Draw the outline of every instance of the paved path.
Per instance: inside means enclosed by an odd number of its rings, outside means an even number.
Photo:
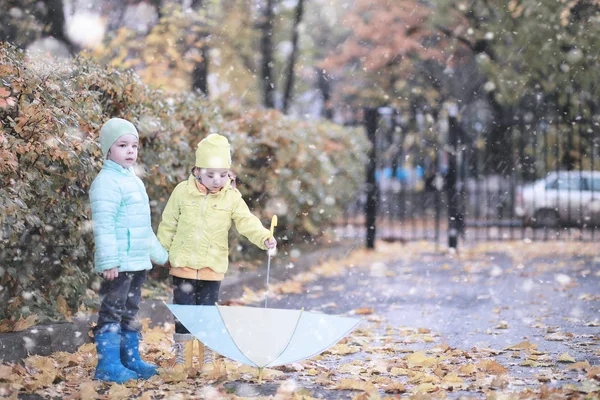
[[[509,370],[509,375],[523,384],[521,389],[531,382],[537,382],[535,375],[547,372],[556,373],[563,369],[555,362],[561,354],[568,353],[577,361],[587,361],[592,365],[600,365],[600,313],[600,259],[592,257],[536,258],[521,264],[502,252],[494,252],[464,259],[431,253],[422,255],[419,259],[401,260],[351,269],[342,276],[318,279],[306,286],[306,293],[289,295],[268,301],[270,308],[302,308],[334,314],[344,314],[358,308],[372,308],[377,316],[388,326],[430,330],[451,347],[468,352],[475,348],[503,351],[495,359]],[[524,359],[515,359],[515,353],[503,349],[526,341],[537,345],[540,352],[548,355],[554,367],[536,368],[522,366]],[[313,396],[333,399],[353,397],[357,392],[324,389],[297,375],[289,374]],[[237,382],[227,385],[240,396],[272,395],[281,382],[269,383],[261,387]],[[577,371],[563,371],[563,381],[548,383],[552,387],[579,381]],[[363,359],[370,356],[360,353],[329,367],[335,368],[351,359]],[[481,397],[481,392],[454,392],[450,397],[465,395]],[[411,349],[428,349],[436,344],[405,345]]]
[[[354,360],[361,364],[380,357],[366,348],[383,343],[393,343],[392,361],[403,358],[412,351],[429,349],[443,342],[468,354],[479,349],[496,349],[495,360],[508,369],[511,377],[508,389],[521,390],[525,387],[540,387],[537,376],[547,374],[561,377],[546,383],[553,388],[569,383],[577,384],[582,373],[568,370],[556,361],[561,354],[568,353],[577,361],[586,361],[593,365],[600,364],[600,289],[600,258],[595,256],[537,256],[522,259],[518,253],[507,251],[504,243],[486,252],[473,252],[460,257],[424,251],[408,251],[415,244],[408,244],[388,263],[368,261],[363,265],[344,269],[339,275],[330,277],[316,276],[315,280],[304,284],[304,292],[300,294],[277,295],[269,300],[269,307],[300,309],[336,314],[353,314],[356,309],[373,309],[373,314],[367,316],[362,328],[379,330],[362,343],[361,352],[329,361],[320,360],[320,367],[334,371]],[[313,397],[332,399],[351,398],[357,395],[356,391],[338,390],[316,383],[314,377],[287,369],[284,376]],[[265,382],[260,386],[251,381],[240,380],[224,383],[228,390],[240,397],[268,396],[275,394],[282,382],[278,380]],[[538,346],[537,350],[552,362],[548,365],[532,367],[523,365],[523,356],[504,349],[526,341]],[[258,291],[264,287],[264,277],[253,273],[253,278],[230,282],[225,297],[235,298],[241,294],[245,284]],[[420,330],[431,333],[432,342],[400,340],[391,336],[403,330],[416,332]],[[290,279],[297,279],[282,258],[272,277],[272,285]],[[485,398],[480,389],[471,387],[465,390],[446,393],[449,399],[467,395],[471,398]],[[324,257],[306,254],[300,273]],[[152,308],[157,314],[152,317],[155,323],[162,323],[161,316],[166,315],[159,302]],[[348,253],[348,248],[339,250],[340,257]],[[516,381],[520,381],[516,387],[509,386]]]

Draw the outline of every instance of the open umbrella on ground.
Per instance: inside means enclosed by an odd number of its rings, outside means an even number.
[[[295,362],[315,356],[333,345],[350,333],[362,321],[357,318],[330,315],[299,310],[267,308],[265,303],[265,307],[227,306],[216,306],[167,305],[176,318],[201,342],[216,352],[233,360],[258,368],[259,383],[262,383],[262,372],[265,367],[273,367]],[[271,223],[271,236],[278,221],[275,215]],[[268,291],[268,272],[267,274],[267,293]]]
[[[309,312],[298,310],[234,306],[209,306],[167,305],[182,324],[201,342],[218,353],[241,363],[257,367],[259,371],[259,382],[261,381],[263,368],[279,366],[309,358],[322,352],[342,339],[358,325],[360,319]]]

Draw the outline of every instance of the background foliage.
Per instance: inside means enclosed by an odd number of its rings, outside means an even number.
[[[35,313],[42,319],[59,317],[78,309],[84,293],[94,279],[92,272],[93,241],[87,190],[101,166],[101,157],[96,136],[103,122],[114,116],[130,119],[139,127],[142,148],[138,166],[151,200],[154,227],[158,224],[160,213],[171,191],[178,182],[186,178],[193,163],[195,144],[209,132],[221,132],[230,138],[234,151],[234,170],[239,176],[238,186],[254,211],[266,225],[274,212],[280,215],[280,224],[277,231],[281,244],[297,240],[311,241],[321,234],[351,198],[362,178],[366,140],[361,133],[330,124],[295,121],[273,110],[244,110],[217,104],[193,93],[171,94],[145,86],[134,72],[104,67],[89,59],[76,58],[70,63],[55,63],[28,58],[24,52],[3,44],[0,48],[0,207],[4,210],[0,216],[0,303],[0,318],[18,319]],[[234,251],[233,257],[239,257],[251,248],[245,240],[237,238],[243,251]]]

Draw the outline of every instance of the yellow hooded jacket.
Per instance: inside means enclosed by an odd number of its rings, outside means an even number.
[[[233,220],[237,230],[254,244],[265,251],[267,248],[264,243],[270,236],[270,231],[264,227],[259,219],[251,213],[240,192],[231,186],[229,181],[218,193],[206,193],[198,188],[194,176],[190,175],[189,179],[178,184],[172,193],[163,212],[157,235],[159,241],[168,252],[171,266],[170,274],[186,278],[206,280],[222,280],[228,268],[228,233]]]

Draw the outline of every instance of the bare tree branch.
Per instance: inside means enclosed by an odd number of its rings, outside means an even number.
[[[493,50],[489,44],[489,41],[484,39],[478,40],[474,43],[469,40],[468,39],[456,34],[449,29],[442,26],[435,27],[441,32],[447,36],[453,38],[457,40],[471,50],[474,54],[478,54],[483,53],[487,54],[492,61],[497,61],[497,58]]]

